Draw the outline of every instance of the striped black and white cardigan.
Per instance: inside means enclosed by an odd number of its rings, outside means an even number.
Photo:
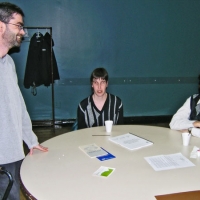
[[[104,126],[105,124],[104,125],[105,120],[113,120],[113,124],[123,124],[123,106],[122,102],[120,98],[111,94],[107,93],[107,98],[103,107],[101,111],[96,107],[93,100],[92,95],[85,99],[81,101],[78,107],[77,113],[78,123],[78,129],[93,127],[100,126]]]

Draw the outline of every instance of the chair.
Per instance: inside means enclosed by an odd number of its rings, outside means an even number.
[[[2,200],[6,200],[7,199],[13,184],[13,178],[10,172],[7,171],[4,167],[0,167],[0,173],[1,175],[6,174],[7,175],[9,180],[8,185],[3,196]]]
[[[73,131],[78,130],[78,120],[77,118],[72,126],[71,130]]]

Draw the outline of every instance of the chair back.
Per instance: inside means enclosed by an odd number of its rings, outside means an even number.
[[[78,130],[78,121],[77,118],[72,126],[71,130],[73,131]]]
[[[2,200],[7,200],[9,194],[13,184],[13,178],[10,172],[5,169],[5,168],[0,166],[0,173],[1,175],[6,174],[8,176],[9,182],[8,180],[8,185],[4,193]]]

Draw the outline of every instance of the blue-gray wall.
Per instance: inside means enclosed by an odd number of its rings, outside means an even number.
[[[19,6],[25,11],[25,26],[50,26],[53,28],[54,50],[58,65],[61,80],[55,83],[55,117],[57,120],[75,118],[77,106],[79,102],[90,94],[89,76],[94,68],[101,66],[105,67],[109,71],[110,78],[108,91],[118,96],[123,100],[124,106],[124,116],[143,116],[172,115],[184,102],[187,97],[194,93],[198,92],[198,75],[200,71],[200,0],[31,0],[27,1],[21,0],[9,0]],[[23,87],[23,80],[29,43],[28,40],[21,45],[20,53],[13,53],[12,56],[15,61],[19,80],[19,84],[32,120],[52,119],[51,100],[51,87],[38,86],[38,92],[37,96],[33,96],[30,90]],[[30,37],[38,30],[29,30]],[[42,34],[47,30],[40,30]]]

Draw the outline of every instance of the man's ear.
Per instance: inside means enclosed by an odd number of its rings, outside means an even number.
[[[0,33],[3,33],[5,31],[6,27],[5,23],[1,21],[0,22]]]

